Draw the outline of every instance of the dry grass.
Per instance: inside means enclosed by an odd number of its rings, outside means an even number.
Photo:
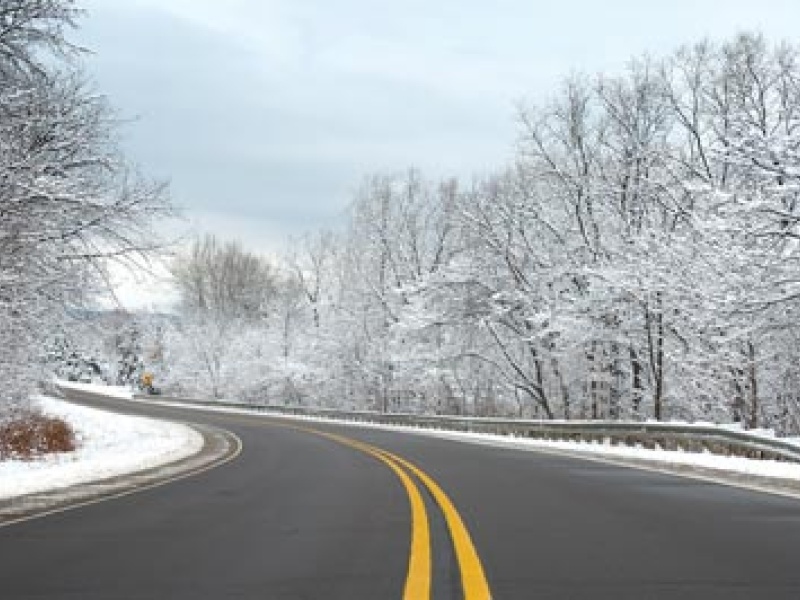
[[[75,433],[69,424],[60,419],[50,417],[34,412],[28,412],[16,416],[9,421],[0,423],[0,460],[12,458],[23,459],[32,459],[45,454],[70,451],[74,450],[76,446]]]

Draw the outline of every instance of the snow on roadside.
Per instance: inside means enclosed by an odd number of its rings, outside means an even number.
[[[120,399],[132,399],[133,395],[130,387],[122,386],[112,386],[101,384],[73,382],[61,380],[56,380],[57,386],[61,388],[67,388]]]
[[[706,452],[694,452],[650,449],[612,445],[608,443],[557,441],[540,440],[503,435],[455,431],[408,426],[359,422],[311,416],[289,415],[271,412],[256,411],[235,407],[205,405],[197,409],[218,412],[256,415],[324,423],[332,423],[357,427],[397,431],[501,448],[510,448],[522,450],[577,454],[601,460],[630,459],[652,463],[654,467],[661,465],[665,467],[695,467],[723,472],[770,478],[800,480],[800,464],[717,455]],[[184,403],[158,401],[158,404],[179,407],[192,407]]]
[[[800,464],[767,460],[760,460],[714,454],[707,452],[689,452],[681,450],[655,450],[635,447],[615,446],[608,443],[595,443],[541,440],[477,433],[464,433],[435,430],[429,434],[441,438],[459,440],[499,447],[560,452],[578,453],[600,459],[631,459],[650,462],[666,466],[693,467],[747,475],[780,479],[792,479],[800,481]]]
[[[72,404],[52,397],[40,396],[33,400],[47,415],[63,418],[76,429],[78,448],[73,452],[55,454],[31,461],[16,460],[0,461],[0,500],[37,492],[42,492],[130,473],[176,461],[194,454],[202,449],[203,437],[189,426],[141,417],[127,416]],[[108,390],[103,387],[103,393],[110,392],[122,398],[124,390]]]

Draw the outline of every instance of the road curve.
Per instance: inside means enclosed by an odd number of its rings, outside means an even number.
[[[408,598],[415,535],[420,536],[423,511],[430,544],[429,585],[431,598],[461,597],[478,569],[493,598],[550,599],[607,598],[800,599],[800,569],[796,568],[800,537],[800,501],[660,474],[520,450],[499,449],[369,428],[302,423],[299,429],[286,420],[143,406],[108,399],[100,402],[116,409],[213,425],[230,430],[241,438],[245,447],[239,458],[221,467],[156,489],[0,528],[0,597],[5,599],[228,598],[330,598],[355,599]],[[465,535],[474,552],[472,565],[458,551],[458,538]],[[389,462],[404,472],[421,497],[414,516],[413,493]],[[449,514],[425,477],[452,503]],[[453,523],[454,514],[463,525],[461,533]]]

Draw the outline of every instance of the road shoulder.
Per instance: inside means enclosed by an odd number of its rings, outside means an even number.
[[[169,463],[135,472],[51,490],[0,500],[0,527],[123,496],[149,489],[204,472],[234,459],[241,451],[241,442],[237,436],[225,430],[204,425],[186,424],[202,436],[203,444],[199,452]]]

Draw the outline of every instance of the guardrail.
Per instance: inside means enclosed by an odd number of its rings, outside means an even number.
[[[762,434],[714,425],[655,422],[580,421],[554,421],[423,415],[280,406],[159,396],[134,395],[135,399],[183,403],[200,406],[241,408],[260,412],[377,424],[409,426],[421,428],[502,435],[543,440],[608,443],[613,445],[694,452],[707,452],[720,455],[800,463],[800,441],[777,438]]]

